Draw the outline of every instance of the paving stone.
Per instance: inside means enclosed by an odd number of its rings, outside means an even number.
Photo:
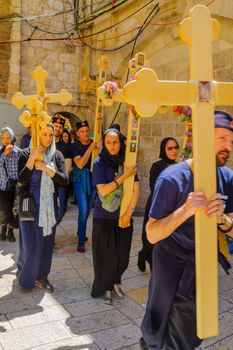
[[[146,287],[137,289],[127,292],[127,295],[134,300],[137,304],[141,304],[141,305],[146,303],[147,302],[148,294],[148,288]]]
[[[218,342],[227,337],[233,335],[233,326],[232,328],[233,320],[233,313],[227,312],[220,314],[219,319],[219,334],[217,337],[213,337],[208,339],[203,342],[202,347],[211,345]],[[231,350],[233,349],[233,347],[232,346]]]
[[[73,334],[78,334],[78,335],[82,334],[89,333],[114,327],[130,323],[130,320],[126,317],[116,310],[113,310],[109,311],[97,313],[96,313],[89,315],[87,315],[80,317],[71,318],[65,321],[62,321],[66,323],[66,324],[70,329]]]
[[[131,345],[127,347],[119,348],[119,350],[141,350],[141,348],[139,344],[139,341],[137,344]]]
[[[12,286],[12,288],[11,292],[14,297],[19,297],[32,296],[39,295],[37,296],[42,296],[46,293],[42,290],[37,288],[34,288],[30,289],[22,288],[18,285],[16,286]]]
[[[72,252],[65,252],[62,246],[53,255],[52,269],[49,278],[56,289],[52,295],[38,289],[26,290],[19,287],[16,277],[16,268],[15,264],[18,254],[18,241],[14,244],[4,241],[0,253],[0,310],[8,314],[0,316],[0,350],[7,350],[115,350],[139,350],[140,326],[145,310],[146,304],[141,304],[141,292],[147,289],[150,275],[148,264],[146,273],[142,273],[137,266],[138,252],[141,248],[141,233],[142,217],[135,217],[134,232],[129,266],[123,277],[122,289],[128,294],[123,300],[114,298],[112,306],[105,305],[101,299],[94,299],[90,297],[91,286],[93,282],[93,274],[91,244],[91,237],[92,217],[88,221],[88,240],[86,254],[77,254],[76,246],[77,207],[70,207],[64,220],[57,232],[58,241],[67,239],[68,245]],[[198,350],[233,350],[233,271],[227,277],[220,267],[219,272],[219,286],[220,336],[206,340]]]
[[[220,297],[219,298],[219,313],[222,313],[228,311],[232,311],[233,313],[233,303],[231,303],[225,300]]]
[[[42,325],[33,326],[22,329],[12,330],[8,332],[1,334],[1,343],[4,350],[17,350],[30,349],[33,347],[51,342],[54,342],[63,339],[69,338],[70,334],[68,330],[59,322],[52,322],[54,323],[49,323]]]
[[[97,299],[93,299],[93,298],[90,300],[86,300],[81,302],[77,302],[69,304],[66,304],[64,305],[65,307],[74,317],[79,316],[87,315],[92,314],[98,312],[105,311],[113,309],[114,308],[110,305],[104,304],[101,298]]]
[[[123,283],[123,288],[125,292],[126,292],[140,288],[147,287],[148,287],[148,276],[146,275],[140,275],[142,276],[138,276],[126,279]]]
[[[53,259],[51,270],[51,272],[52,272],[63,269],[68,269],[72,268],[72,266],[68,258],[61,258],[57,257],[56,259]]]
[[[76,271],[78,272],[80,269],[80,266],[82,266],[82,268],[90,268],[92,265],[92,261],[90,262],[89,258],[85,256],[86,257],[83,257],[76,253],[76,254],[71,257],[67,258],[69,259],[69,262],[73,268],[79,269],[79,270]]]
[[[133,319],[134,324],[135,324],[140,328],[143,318],[144,317],[141,317]],[[145,313],[145,310],[144,311]]]
[[[129,270],[133,272],[134,274],[139,276],[143,275],[147,275],[148,278],[150,278],[150,268],[148,264],[146,262],[146,271],[144,272],[140,271],[138,267],[137,265],[136,267],[136,265],[129,268]]]
[[[228,301],[233,303],[233,289],[231,289],[222,293],[221,294],[221,298],[222,298]]]
[[[79,274],[84,282],[88,285],[92,285],[94,278],[94,272],[92,267],[89,268],[79,269]]]
[[[59,303],[54,295],[54,293],[45,293],[44,291],[44,294],[35,294],[32,296],[33,298],[36,302],[38,306],[43,307],[57,305],[59,305]]]
[[[28,296],[29,297],[23,297],[14,299],[14,302],[0,301],[0,314],[8,314],[14,312],[18,312],[26,310],[30,310],[35,309],[35,313],[36,312],[41,309],[40,307],[32,297]]]
[[[55,305],[53,306],[45,307],[40,311],[37,313],[34,312],[34,310],[30,310],[16,313],[7,314],[6,316],[13,328],[16,329],[27,327],[40,324],[44,324],[50,322],[62,320],[66,319],[70,317],[70,315],[66,309],[63,306],[59,305]]]
[[[82,279],[78,277],[73,277],[75,278],[64,280],[59,280],[53,281],[53,285],[54,287],[55,293],[60,292],[71,290],[73,289],[86,287],[86,285],[82,280]]]
[[[130,278],[138,276],[132,271],[133,270],[128,269],[127,269],[122,276],[122,281],[127,279]]]
[[[61,280],[76,278],[78,278],[79,277],[76,271],[72,268],[64,269],[61,268],[57,270],[50,273],[49,275],[49,279],[52,283],[52,281]]]
[[[10,291],[9,287],[5,286],[3,287],[1,287],[0,290],[0,299],[3,300],[8,299],[12,299],[12,295]]]
[[[92,337],[88,335],[84,335],[84,336],[73,337],[70,339],[55,342],[41,346],[30,348],[30,350],[100,350],[100,349],[97,345],[93,343],[93,341]]]
[[[92,298],[90,294],[90,289],[88,288],[80,288],[71,290],[61,293],[56,294],[54,293],[53,295],[58,302],[62,304],[73,303],[79,301],[87,300]]]
[[[93,333],[91,333],[92,336],[94,341],[101,349],[106,350],[110,350],[121,349],[128,346],[133,345],[137,343],[141,336],[141,334],[137,326],[133,325],[123,325],[125,326],[121,326],[101,331]]]
[[[113,306],[118,310],[124,315],[131,319],[132,319],[144,316],[145,311],[141,306],[136,303],[131,299],[128,297],[123,298],[125,299],[118,298],[114,298],[114,301]]]
[[[201,347],[201,349],[214,350],[232,350],[233,348],[233,336],[230,336],[222,340],[217,343],[207,347]]]
[[[1,338],[1,333],[7,332],[8,331],[12,329],[12,327],[8,320],[7,319],[4,315],[0,315],[0,340]]]

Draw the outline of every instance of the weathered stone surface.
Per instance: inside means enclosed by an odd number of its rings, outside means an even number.
[[[69,331],[59,322],[55,322],[49,323],[43,325],[31,326],[24,329],[10,330],[12,331],[6,332],[1,334],[1,343],[4,350],[19,350],[28,349],[40,345],[68,338],[70,335]]]
[[[92,333],[92,336],[95,342],[102,350],[107,349],[115,350],[116,349],[121,349],[126,346],[131,345],[137,344],[139,339],[141,335],[139,330],[137,326],[131,325],[123,325],[125,326],[116,327],[99,332]]]
[[[91,315],[87,315],[80,317],[71,318],[66,321],[63,321],[70,329],[73,334],[81,335],[84,334],[89,334],[93,332],[115,327],[131,323],[130,322],[129,319],[116,310],[100,312]]]

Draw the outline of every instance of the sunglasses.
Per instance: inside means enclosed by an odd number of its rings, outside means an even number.
[[[174,149],[174,150],[178,150],[180,148],[178,146],[174,146],[172,147],[167,147],[167,150],[170,151]]]

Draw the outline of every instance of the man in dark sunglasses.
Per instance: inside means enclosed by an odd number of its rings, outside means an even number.
[[[161,174],[156,183],[147,226],[147,237],[151,244],[155,244],[153,251],[153,265],[146,311],[141,327],[143,338],[140,339],[140,345],[142,349],[161,350],[193,350],[202,342],[196,335],[195,273],[194,213],[198,210],[203,210],[206,216],[216,216],[219,230],[233,238],[233,171],[225,165],[233,148],[233,116],[223,111],[215,111],[215,146],[217,169],[217,186],[218,192],[210,198],[206,198],[205,194],[201,191],[194,192],[193,175],[189,162],[182,162],[168,168]],[[219,261],[226,272],[230,267],[229,262],[219,253]]]

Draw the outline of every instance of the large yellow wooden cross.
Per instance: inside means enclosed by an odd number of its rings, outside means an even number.
[[[30,111],[24,111],[19,117],[20,122],[26,127],[27,127],[31,126],[32,136],[32,148],[36,148],[40,145],[39,138],[39,131],[40,127],[43,127],[50,123],[51,119],[51,117],[47,115],[47,112],[42,110],[43,106],[42,102],[41,102],[35,97],[33,97],[28,101],[27,106]],[[42,157],[41,157],[37,160],[41,160],[44,158]]]
[[[39,65],[31,74],[33,79],[36,81],[36,86],[37,94],[33,95],[24,96],[21,92],[17,92],[12,98],[11,103],[21,110],[25,106],[27,106],[31,112],[31,114],[28,112],[24,112],[20,117],[20,121],[25,127],[32,126],[32,147],[35,148],[39,146],[39,136],[38,134],[39,126],[42,126],[41,114],[45,116],[44,111],[47,111],[47,103],[54,103],[59,102],[63,105],[67,105],[70,100],[72,99],[72,95],[65,89],[61,89],[59,93],[49,94],[45,93],[45,81],[48,77],[48,73]],[[47,123],[52,119],[47,117]]]
[[[86,75],[81,79],[79,81],[79,85],[83,93],[88,93],[91,89],[95,89],[95,90],[103,84],[100,83],[96,80],[91,79],[90,76]]]
[[[216,20],[212,19],[208,8],[202,5],[197,5],[190,11],[189,16],[180,23],[180,38],[189,45],[190,57],[190,81],[159,81],[155,72],[150,69],[143,69],[138,72],[134,80],[126,84],[123,89],[113,95],[113,100],[122,101],[135,106],[137,113],[143,117],[149,117],[155,114],[159,106],[183,105],[192,107],[193,138],[194,170],[194,190],[203,190],[208,198],[216,192],[216,171],[214,134],[214,111],[215,105],[233,105],[233,83],[218,83],[213,80],[212,42],[219,37],[220,25]],[[201,209],[195,214],[196,274],[197,324],[197,334],[200,338],[204,338],[217,335],[218,327],[217,248],[217,227],[216,218],[208,218]],[[99,97],[103,94],[99,87]]]
[[[106,80],[106,76],[107,76],[106,72],[108,68],[109,64],[108,58],[107,55],[104,55],[98,60],[99,74],[98,80],[93,80],[88,76],[86,76],[79,81],[79,84],[83,92],[86,93],[91,89],[96,89],[103,84]],[[96,112],[94,126],[94,135],[93,142],[97,143],[101,140],[102,136],[103,111],[103,106],[102,99],[98,98],[97,99],[96,108]],[[93,164],[95,159],[98,155],[99,149],[95,148],[92,153],[92,156],[91,169],[93,168]]]
[[[93,142],[96,143],[100,142],[102,138],[102,133],[103,113],[103,106],[104,106],[101,98],[97,98],[96,109],[95,121],[94,126],[94,133]],[[106,55],[103,55],[98,62],[99,70],[99,77],[98,82],[102,84],[106,81],[106,72],[109,65],[108,58]],[[100,149],[96,148],[92,151],[92,156],[91,169],[93,168],[93,164],[95,159],[98,155],[99,150]]]
[[[137,160],[138,143],[139,139],[140,123],[140,119],[134,107],[135,106],[131,106],[129,112],[127,132],[127,139],[126,150],[125,163],[129,166],[135,165]],[[131,74],[131,79],[133,79],[136,73],[140,71],[142,68],[150,66],[145,57],[144,53],[138,52],[129,62],[129,67]],[[128,208],[131,196],[130,197],[131,192],[132,194],[134,181],[133,176],[124,181],[123,186],[123,193],[129,193],[129,195],[124,196],[121,205],[120,212],[120,216],[126,213]]]

